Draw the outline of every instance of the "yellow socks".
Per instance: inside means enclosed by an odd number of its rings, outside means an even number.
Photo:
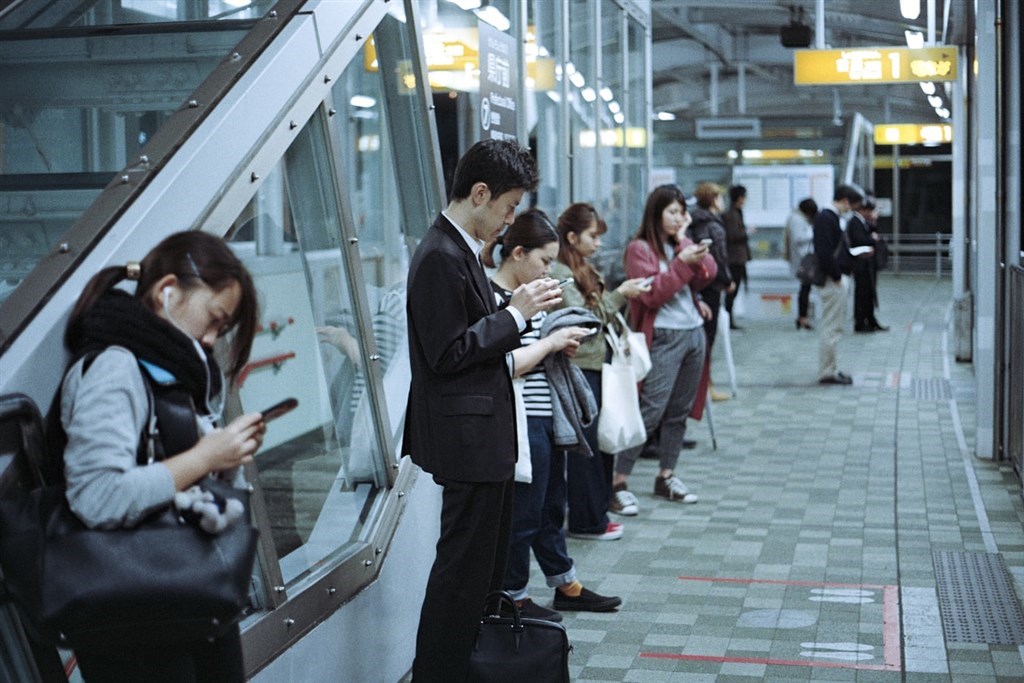
[[[581,593],[583,586],[578,580],[575,580],[571,583],[558,587],[558,590],[568,597],[578,597]]]

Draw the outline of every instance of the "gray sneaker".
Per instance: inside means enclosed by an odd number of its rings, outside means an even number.
[[[613,489],[613,494],[609,506],[609,511],[616,514],[626,516],[637,516],[639,511],[638,501],[634,494],[627,490],[626,483],[616,485]]]
[[[686,487],[681,480],[673,475],[668,477],[656,477],[654,488],[654,495],[666,498],[669,500],[678,500],[685,504],[689,504],[698,502],[699,498]]]

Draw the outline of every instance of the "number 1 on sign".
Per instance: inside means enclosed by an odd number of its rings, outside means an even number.
[[[890,53],[889,55],[892,65],[892,78],[896,79],[900,78],[900,55],[897,53]]]

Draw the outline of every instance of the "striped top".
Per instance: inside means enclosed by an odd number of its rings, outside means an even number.
[[[544,369],[543,361],[523,375],[524,383],[523,396],[527,417],[552,417],[552,411],[550,387]],[[521,335],[522,346],[526,346],[537,342],[540,338],[540,328],[548,312],[540,312],[530,320],[530,329]],[[492,280],[492,287],[495,292],[496,301],[499,307],[505,307],[512,295],[511,291],[506,290]]]

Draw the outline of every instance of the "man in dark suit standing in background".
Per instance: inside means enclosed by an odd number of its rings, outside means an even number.
[[[819,324],[820,331],[819,348],[819,367],[818,382],[824,384],[851,385],[853,378],[837,369],[837,344],[842,334],[847,305],[847,285],[843,275],[850,273],[847,265],[852,263],[848,245],[844,236],[841,220],[859,207],[864,197],[857,188],[842,183],[835,188],[831,207],[823,207],[813,221],[813,244],[821,279],[815,283],[823,308]]]
[[[407,302],[411,380],[402,450],[442,487],[441,529],[421,611],[413,670],[414,683],[463,681],[487,592],[502,588],[507,554],[517,442],[511,375],[505,354],[520,346],[520,334],[531,317],[562,302],[556,281],[545,277],[516,289],[507,307],[499,309],[478,256],[481,248],[511,222],[524,193],[535,189],[538,178],[535,163],[528,151],[511,141],[483,140],[469,149],[456,166],[447,209],[441,212],[417,248],[410,265]]]

